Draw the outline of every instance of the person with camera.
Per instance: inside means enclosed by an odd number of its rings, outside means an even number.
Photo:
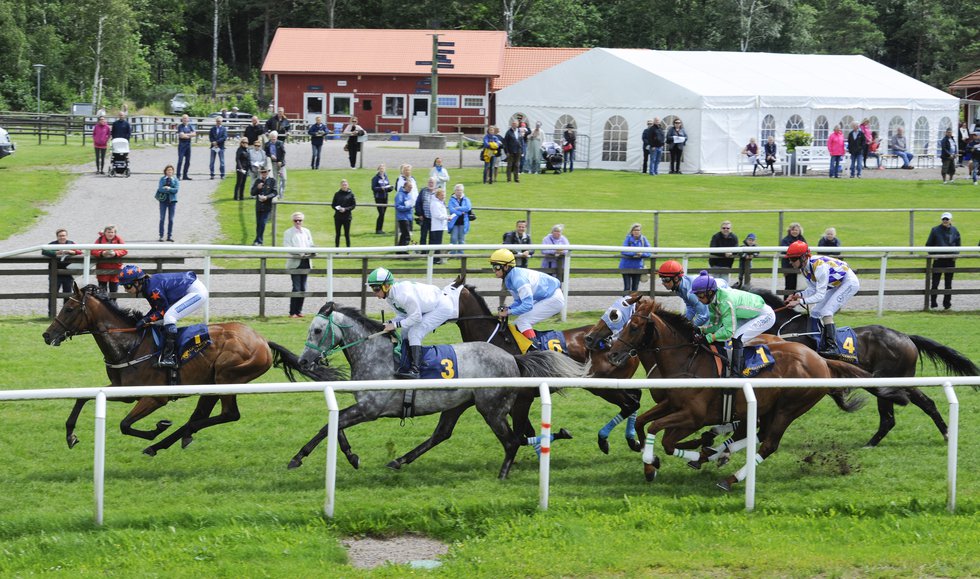
[[[311,125],[308,130],[310,137],[312,150],[311,165],[311,170],[318,170],[320,165],[321,154],[324,138],[328,131],[328,127],[322,123],[322,116],[318,115],[315,118],[315,123]]]
[[[350,236],[350,229],[352,221],[352,212],[356,207],[356,200],[353,192],[350,188],[347,179],[342,179],[340,183],[340,188],[335,194],[331,204],[334,209],[335,237],[335,247],[340,247],[340,239],[342,229],[345,238],[347,247],[351,247]]]
[[[386,234],[383,230],[383,225],[389,199],[389,194],[394,190],[394,186],[390,182],[386,172],[386,167],[383,163],[378,166],[376,175],[372,179],[371,185],[377,207],[378,216],[376,222],[375,234],[380,235]]]
[[[273,200],[278,197],[278,192],[276,186],[276,180],[269,176],[269,167],[262,167],[260,170],[260,178],[254,182],[251,191],[251,196],[256,199],[256,235],[253,245],[260,246],[264,244],[264,231],[273,207]]]
[[[164,176],[160,178],[157,191],[155,197],[159,204],[159,242],[164,242],[164,226],[165,218],[167,218],[167,232],[166,241],[173,242],[174,240],[172,236],[174,219],[179,188],[179,181],[175,175],[175,170],[173,165],[167,165],[164,170]]]

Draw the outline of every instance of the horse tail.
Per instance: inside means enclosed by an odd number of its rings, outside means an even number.
[[[970,360],[960,352],[926,337],[915,335],[908,335],[920,354],[925,354],[936,366],[944,369],[946,373],[961,376],[975,376],[980,375],[980,369]],[[980,386],[974,385],[973,389],[980,389]],[[922,360],[920,355],[920,364]]]
[[[832,389],[828,394],[834,401],[839,408],[844,411],[849,413],[857,411],[866,404],[867,399],[859,395],[855,390],[848,388],[839,388],[837,389]]]
[[[834,378],[868,378],[873,377],[868,372],[853,364],[836,360],[825,360]],[[865,389],[875,396],[889,401],[900,406],[906,406],[909,402],[908,394],[903,388],[891,387],[869,387]],[[838,407],[842,404],[835,399],[838,403]]]
[[[515,360],[519,368],[521,377],[568,378],[586,377],[587,367],[582,363],[576,361],[566,355],[549,350],[531,351],[525,355],[515,356]]]
[[[271,341],[267,342],[273,353],[273,366],[282,368],[289,382],[297,382],[296,371],[306,378],[315,381],[335,381],[344,380],[348,377],[340,370],[325,366],[318,365],[310,369],[305,368],[300,364],[298,356],[285,347]]]

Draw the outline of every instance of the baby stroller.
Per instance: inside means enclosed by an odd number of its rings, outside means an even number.
[[[563,155],[561,147],[557,142],[545,142],[542,146],[542,155],[545,161],[545,171],[554,171],[554,174],[562,174]]]
[[[129,178],[131,174],[129,167],[129,140],[122,138],[117,138],[111,140],[111,157],[110,166],[106,176],[111,177],[122,175]]]

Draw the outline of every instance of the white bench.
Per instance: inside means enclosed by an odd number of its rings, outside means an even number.
[[[744,153],[739,153],[736,168],[737,175],[742,175],[743,171],[748,172],[752,170],[755,165]],[[788,156],[785,152],[777,155],[776,168],[777,172],[784,175],[788,174],[789,170]],[[763,171],[768,170],[765,166],[764,157],[761,151],[758,159],[760,164],[759,169]]]

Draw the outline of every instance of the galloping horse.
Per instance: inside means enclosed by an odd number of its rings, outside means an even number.
[[[491,311],[485,300],[473,286],[465,285],[459,292],[459,313],[456,322],[464,342],[488,341],[512,354],[520,354],[520,349],[506,328]],[[591,364],[590,376],[598,378],[631,378],[635,372],[639,362],[630,361],[621,366],[611,364],[604,353],[592,351],[586,347],[584,336],[593,326],[585,326],[562,331],[566,344],[565,354],[578,362]],[[632,450],[639,451],[640,445],[632,425],[640,405],[640,389],[585,389],[591,393],[619,407],[620,411],[599,433],[597,438],[600,451],[609,453],[608,436],[609,430],[623,420],[627,421],[626,441]],[[515,430],[522,431],[532,428],[526,419],[534,394],[529,392],[520,396],[514,410]],[[458,287],[464,283],[461,275],[452,285]]]
[[[340,411],[338,425],[340,431],[354,425],[384,417],[404,417],[407,395],[413,402],[411,415],[442,414],[433,437],[394,461],[387,466],[397,469],[411,462],[426,451],[450,437],[460,414],[474,404],[504,448],[505,458],[499,473],[500,480],[507,477],[521,442],[507,423],[506,417],[517,398],[519,389],[509,388],[467,389],[404,391],[355,391],[355,404]],[[393,359],[391,338],[381,335],[383,325],[362,315],[353,308],[339,307],[328,301],[321,309],[310,325],[305,349],[298,362],[306,373],[321,365],[333,352],[342,351],[350,367],[350,377],[355,380],[393,380]],[[524,356],[514,356],[490,344],[478,342],[451,345],[457,358],[456,363],[445,366],[445,374],[468,378],[495,377],[583,377],[585,372],[584,366],[564,356],[550,351],[534,352]],[[326,424],[291,460],[289,468],[296,468],[327,435],[328,428]],[[357,469],[359,459],[342,437],[341,448],[350,463]]]
[[[966,376],[980,375],[980,369],[964,355],[954,349],[922,336],[910,335],[879,325],[869,325],[852,328],[857,339],[858,364],[875,377],[914,377],[921,354],[925,354],[938,367],[953,375]],[[817,344],[808,325],[808,316],[781,307],[782,300],[767,290],[751,289],[760,296],[777,312],[777,320],[773,328],[783,340],[800,342],[816,350]],[[911,403],[918,407],[932,419],[943,437],[947,441],[947,427],[933,400],[916,387],[904,388]],[[878,397],[879,428],[865,446],[874,448],[895,425],[894,403],[890,398]]]
[[[168,369],[152,367],[160,350],[149,337],[149,329],[135,330],[135,324],[142,316],[137,312],[119,309],[105,292],[93,284],[80,289],[76,286],[60,312],[42,335],[46,344],[56,346],[76,335],[92,334],[103,355],[111,386],[148,385],[166,385]],[[279,351],[281,347],[271,344],[249,327],[238,322],[208,325],[212,345],[180,367],[180,376],[184,382],[192,384],[224,384],[247,383],[262,375],[273,365],[273,349]],[[156,444],[146,448],[143,452],[151,456],[182,439],[182,448],[191,443],[194,433],[213,425],[236,421],[240,418],[235,395],[202,395],[187,423]],[[170,421],[159,421],[154,430],[139,430],[134,424],[168,403],[168,396],[150,396],[120,400],[137,403],[119,425],[123,434],[152,440],[172,425]],[[79,442],[74,430],[78,417],[87,400],[78,399],[66,423],[66,439],[70,449]],[[221,412],[211,418],[211,412],[220,400]]]
[[[637,309],[610,349],[609,360],[614,363],[622,363],[641,352],[654,357],[663,377],[686,377],[717,378],[722,366],[717,364],[716,354],[695,341],[695,329],[684,316],[664,310],[651,298],[637,304]],[[667,389],[665,399],[637,419],[637,429],[649,425],[643,457],[646,479],[653,480],[660,465],[653,448],[657,433],[666,429],[662,445],[668,454],[675,454],[676,441],[707,425],[717,423],[722,412],[722,394],[716,389]],[[831,388],[765,388],[757,392],[761,444],[757,457],[757,464],[776,451],[782,436],[792,422],[810,409],[824,396],[831,392]],[[788,342],[775,342],[768,345],[776,362],[765,376],[779,378],[857,378],[870,377],[868,373],[849,363],[823,359],[814,351],[800,344]],[[744,395],[736,394],[734,417],[744,421],[746,410]],[[747,473],[744,468],[718,484],[727,491]],[[844,400],[838,397],[835,401],[841,409],[850,412],[861,406],[856,401]]]

